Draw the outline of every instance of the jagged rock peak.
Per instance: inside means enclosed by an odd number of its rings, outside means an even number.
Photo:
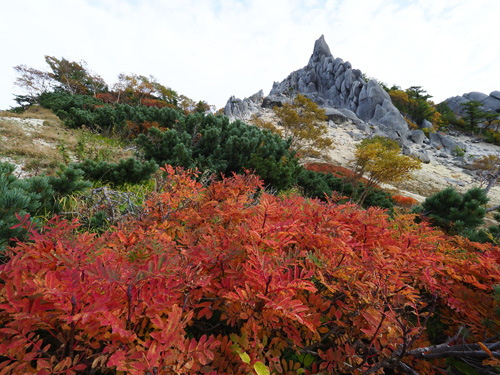
[[[269,108],[291,101],[296,94],[303,94],[323,107],[349,110],[356,118],[355,123],[364,122],[374,126],[382,133],[392,138],[405,141],[411,134],[404,118],[392,103],[390,97],[376,81],[365,82],[362,72],[357,69],[353,69],[350,63],[332,55],[323,35],[315,42],[313,53],[307,66],[295,71],[281,82],[275,82],[268,96],[258,103],[249,99],[240,100],[232,97],[226,106],[224,113],[230,117],[246,119],[260,107]]]
[[[313,53],[313,55],[323,55],[327,57],[332,55],[329,47],[325,40],[324,35],[320,35],[322,36],[317,40],[315,42]]]

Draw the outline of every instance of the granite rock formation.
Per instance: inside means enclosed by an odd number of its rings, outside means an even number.
[[[395,139],[406,140],[411,134],[403,117],[392,103],[389,96],[377,82],[373,80],[366,83],[360,70],[352,68],[351,63],[333,57],[323,35],[315,43],[313,53],[307,65],[303,68],[291,73],[283,82],[275,82],[268,96],[262,99],[262,107],[268,108],[288,102],[298,93],[305,95],[328,110],[332,108],[338,110],[349,110],[347,117],[356,123],[368,123],[377,129],[377,133]],[[226,105],[224,113],[231,118],[247,119],[258,110],[257,101],[250,99],[255,96],[242,100],[231,97]]]
[[[457,96],[446,99],[445,102],[456,115],[463,116],[465,112],[462,104],[471,101],[477,101],[483,104],[484,110],[495,112],[500,109],[500,91],[493,91],[488,95],[478,92],[472,92],[464,94],[461,96]]]
[[[305,95],[324,108],[330,128],[341,128],[350,129],[348,133],[353,142],[375,135],[380,135],[398,140],[404,154],[416,156],[425,163],[436,163],[456,167],[462,167],[478,157],[489,154],[490,151],[479,148],[472,140],[464,141],[456,137],[442,133],[431,133],[429,139],[421,129],[411,131],[402,115],[392,103],[386,91],[374,79],[366,82],[361,71],[354,69],[348,61],[333,57],[323,35],[315,43],[313,53],[305,67],[293,72],[281,82],[275,82],[268,96],[264,96],[262,91],[242,100],[231,96],[227,103],[223,113],[232,119],[249,120],[254,114],[260,116],[265,113],[269,114],[273,107],[292,102],[294,96],[298,93]],[[453,111],[462,110],[460,103],[470,100],[479,100],[487,109],[494,110],[500,107],[500,91],[495,91],[488,95],[477,93],[471,93],[446,100]],[[433,124],[424,119],[422,128],[432,128]]]
[[[260,90],[259,92],[249,97],[242,100],[235,97],[236,96],[231,96],[229,100],[228,100],[224,109],[224,114],[232,119],[239,119],[244,121],[250,119],[252,115],[258,112],[264,98],[263,90]]]

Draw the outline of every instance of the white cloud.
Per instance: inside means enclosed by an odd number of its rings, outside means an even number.
[[[0,32],[3,55],[0,61],[0,109],[14,105],[13,94],[21,91],[12,85],[16,76],[12,67],[19,63],[45,70],[44,54],[77,61],[86,60],[92,70],[102,75],[108,83],[113,83],[122,71],[154,76],[162,83],[196,100],[203,99],[221,108],[231,94],[240,97],[249,96],[262,88],[266,94],[271,89],[273,81],[281,81],[291,72],[306,65],[316,39],[323,33],[334,56],[347,60],[367,74],[389,84],[398,84],[404,88],[419,84],[438,100],[472,91],[489,92],[500,89],[500,48],[497,38],[497,19],[500,14],[500,2],[496,0],[339,0],[242,0],[238,1],[222,0],[128,0],[74,0],[70,2],[59,0],[4,0],[0,17]]]

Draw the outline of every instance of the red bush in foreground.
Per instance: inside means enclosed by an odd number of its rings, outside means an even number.
[[[161,193],[151,196],[142,215],[99,237],[75,232],[77,224],[54,218],[42,233],[33,233],[31,242],[12,248],[10,261],[0,267],[0,374],[183,374],[200,373],[217,374],[268,373],[381,373],[390,367],[397,372],[441,373],[442,360],[453,348],[494,364],[497,354],[483,338],[499,332],[491,286],[500,283],[498,247],[474,244],[458,238],[450,238],[424,224],[415,224],[410,216],[400,216],[391,221],[381,209],[360,210],[351,205],[338,205],[296,197],[277,197],[259,193],[263,183],[253,176],[234,176],[203,189],[189,173],[166,168],[167,177]],[[436,334],[428,335],[428,327],[446,327],[437,337],[456,336],[446,347],[429,347]],[[462,326],[467,328],[467,336],[458,334]]]

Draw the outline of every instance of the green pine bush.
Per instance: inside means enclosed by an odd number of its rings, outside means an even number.
[[[10,240],[16,237],[22,239],[27,234],[20,227],[12,229],[13,225],[20,223],[16,215],[22,217],[26,215],[37,211],[40,206],[40,195],[33,191],[28,191],[17,185],[18,179],[14,174],[15,166],[8,163],[0,163],[0,254],[0,258],[4,248],[13,242]]]
[[[136,142],[146,160],[153,160],[160,165],[168,164],[188,168],[197,168],[201,171],[210,171],[218,175],[223,174],[228,176],[234,173],[242,173],[246,169],[252,170],[263,179],[266,184],[281,190],[286,189],[295,184],[301,167],[290,148],[290,142],[284,140],[268,131],[237,121],[230,123],[228,118],[223,116],[205,115],[196,114],[186,116],[171,129],[161,130],[154,128],[149,129],[148,134],[142,134],[138,136]]]
[[[331,198],[333,191],[343,196],[351,196],[353,193],[353,189],[352,184],[346,182],[341,178],[337,177],[330,173],[317,172],[310,170],[303,169],[299,174],[297,184],[301,189],[305,197],[316,198],[323,200],[325,200],[327,196]]]
[[[486,211],[484,207],[488,199],[483,189],[477,187],[470,189],[463,195],[459,194],[454,188],[449,187],[433,195],[425,200],[422,205],[417,207],[414,212],[419,213],[423,216],[429,218],[431,223],[435,226],[439,227],[451,234],[464,234],[471,230],[475,229],[482,224]]]
[[[393,213],[394,205],[391,194],[381,189],[376,188],[371,190],[365,198],[362,204],[364,208],[372,207],[376,207],[383,208],[389,210],[390,215]],[[365,188],[364,184],[360,184],[356,191],[356,195],[353,199],[355,202],[363,192]]]
[[[110,163],[103,161],[96,161],[87,159],[82,163],[74,163],[69,166],[71,167],[83,171],[83,178],[87,180],[98,181],[108,183],[113,186],[123,185],[127,183],[134,184],[140,183],[151,178],[151,175],[158,170],[158,165],[152,160],[144,162],[132,157],[126,159],[122,159],[117,163]]]
[[[12,239],[17,238],[23,241],[28,233],[20,227],[12,228],[14,225],[19,223],[18,217],[23,217],[27,214],[34,218],[38,216],[45,216],[60,212],[62,207],[60,201],[63,197],[90,187],[91,183],[82,179],[83,172],[79,170],[69,167],[61,167],[56,176],[47,176],[43,175],[25,179],[18,179],[13,173],[16,167],[9,163],[0,163],[0,215],[0,251],[4,251],[5,247],[12,243]],[[34,224],[39,221],[35,219]]]

